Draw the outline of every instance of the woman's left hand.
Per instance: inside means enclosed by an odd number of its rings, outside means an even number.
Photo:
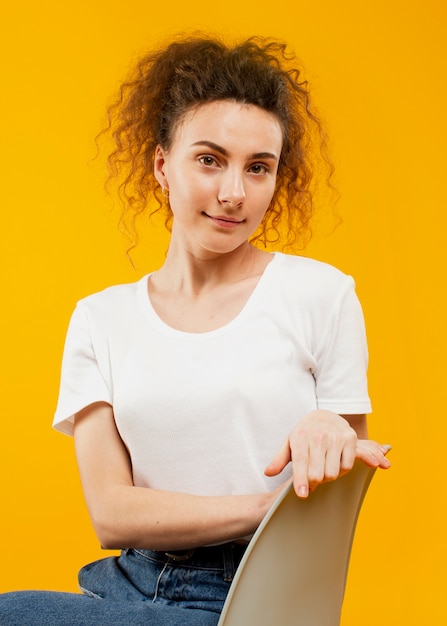
[[[295,491],[299,497],[304,498],[321,483],[331,481],[348,472],[352,467],[357,458],[372,467],[389,468],[391,464],[385,456],[390,447],[368,439],[359,439],[356,431],[345,418],[329,411],[321,410],[315,410],[308,414],[298,423],[272,461],[265,470],[266,476],[274,476],[280,473],[290,461],[293,465],[293,480]],[[365,434],[366,432],[366,417],[365,419]]]

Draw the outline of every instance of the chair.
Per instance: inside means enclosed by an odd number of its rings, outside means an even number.
[[[291,486],[287,487],[272,506],[257,530],[240,564],[225,603],[217,626],[339,626],[352,543],[358,515],[365,495],[375,471],[357,460],[352,470],[338,480],[321,485],[304,500],[297,498]]]

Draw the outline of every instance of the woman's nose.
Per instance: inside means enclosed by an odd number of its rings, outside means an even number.
[[[240,205],[244,202],[246,196],[243,178],[240,174],[230,170],[228,170],[222,180],[218,196],[219,202],[228,204],[226,205],[236,207]]]

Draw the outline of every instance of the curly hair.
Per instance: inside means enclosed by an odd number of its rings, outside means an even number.
[[[314,211],[315,164],[318,160],[328,170],[327,181],[333,172],[328,156],[326,137],[321,123],[311,108],[307,82],[301,78],[301,71],[293,66],[295,56],[282,41],[254,37],[230,47],[217,38],[203,35],[178,37],[163,48],[150,52],[139,61],[127,81],[121,86],[118,98],[108,109],[108,126],[103,132],[110,133],[114,141],[114,148],[108,158],[109,179],[117,182],[123,206],[120,222],[130,236],[132,249],[138,240],[135,224],[137,217],[146,212],[151,196],[156,199],[158,206],[151,214],[165,208],[161,189],[153,173],[154,155],[157,144],[168,150],[172,143],[177,128],[187,112],[203,103],[222,100],[231,100],[260,107],[276,116],[282,126],[283,142],[274,195],[262,223],[252,238],[251,242],[275,243],[282,242],[283,246],[305,244],[311,237],[310,221]],[[171,215],[168,207],[165,224],[169,227]]]

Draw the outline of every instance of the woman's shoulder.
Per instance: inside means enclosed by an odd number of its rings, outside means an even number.
[[[276,253],[278,273],[284,277],[284,279],[300,283],[319,290],[327,286],[331,286],[338,289],[345,285],[354,283],[352,277],[334,266],[322,261],[317,260],[309,257],[280,253]]]
[[[352,277],[339,269],[327,263],[307,257],[277,253],[277,272],[272,281],[276,292],[275,297],[281,307],[298,312],[302,316],[309,316],[316,325],[319,319],[322,325],[327,324],[327,316],[339,311],[341,307],[358,307],[358,299],[355,293],[355,283]]]
[[[144,290],[144,286],[147,282],[147,275],[134,282],[118,284],[113,285],[83,297],[77,303],[77,308],[92,311],[101,311],[105,309],[112,315],[117,313],[121,309],[126,308],[129,304],[134,305],[139,293]]]

